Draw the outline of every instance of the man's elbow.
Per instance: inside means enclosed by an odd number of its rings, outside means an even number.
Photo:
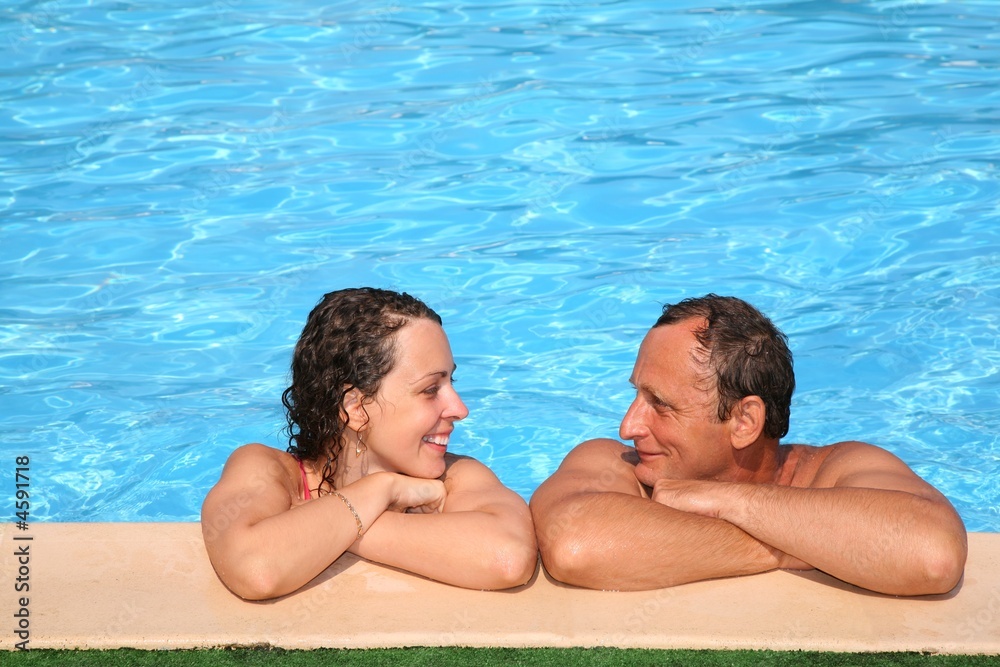
[[[896,571],[902,574],[902,579],[886,580],[884,586],[868,586],[873,590],[893,595],[902,596],[941,595],[951,592],[962,579],[967,556],[967,545],[965,532],[949,534],[939,539],[923,543],[905,564],[900,562]]]
[[[538,542],[538,549],[544,570],[550,577],[560,582],[576,586],[595,587],[592,581],[596,566],[592,557],[592,550],[577,529],[577,517],[582,514],[580,506],[572,503],[558,507],[554,512],[552,507],[542,505],[532,498],[531,508],[534,520]]]
[[[923,590],[914,594],[944,594],[949,592],[957,586],[963,575],[967,557],[967,542],[964,533],[960,536],[952,536],[931,548],[926,549],[921,563]]]
[[[557,539],[548,540],[540,544],[540,550],[541,560],[546,573],[552,578],[560,582],[570,585],[591,588],[604,588],[595,576],[599,571],[597,564],[594,560],[592,551],[584,541],[565,535]]]

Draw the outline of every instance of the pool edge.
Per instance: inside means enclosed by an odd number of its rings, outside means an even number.
[[[709,581],[656,591],[622,593],[583,590],[559,585],[539,571],[529,585],[505,592],[465,591],[345,555],[302,591],[271,602],[251,603],[236,598],[221,585],[206,557],[198,523],[39,523],[21,531],[11,523],[0,524],[5,594],[0,599],[0,614],[15,623],[0,635],[0,649],[15,649],[24,638],[15,633],[26,622],[27,648],[121,648],[166,649],[266,644],[286,648],[366,648],[412,646],[590,647],[858,651],[910,651],[957,654],[1000,654],[1000,533],[972,533],[965,579],[950,595],[907,598],[871,594],[819,573],[773,572],[755,576]]]

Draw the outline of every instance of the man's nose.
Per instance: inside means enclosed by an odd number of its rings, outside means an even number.
[[[641,434],[643,429],[641,418],[641,410],[639,404],[639,398],[637,397],[630,405],[624,416],[620,425],[619,435],[622,440],[633,440]]]

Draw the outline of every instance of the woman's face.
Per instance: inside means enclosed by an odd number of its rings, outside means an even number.
[[[445,455],[454,424],[468,415],[468,410],[452,385],[455,366],[448,340],[441,326],[429,319],[421,318],[410,321],[396,332],[395,347],[396,364],[383,380],[376,400],[366,406],[370,420],[362,435],[368,450],[368,472],[382,470],[426,478],[439,478],[445,471]]]

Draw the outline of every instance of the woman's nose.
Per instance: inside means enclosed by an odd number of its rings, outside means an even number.
[[[446,416],[456,421],[461,420],[468,416],[469,411],[457,392],[452,387],[452,396],[448,406]]]

